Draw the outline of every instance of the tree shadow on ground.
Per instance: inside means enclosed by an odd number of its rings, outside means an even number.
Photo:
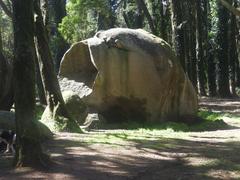
[[[200,99],[199,106],[204,109],[207,109],[209,111],[225,113],[229,113],[233,115],[240,115],[240,99],[239,97],[235,98],[227,99],[216,98],[208,97],[201,97]]]
[[[0,178],[12,178],[17,177],[20,179],[37,177],[57,179],[78,179],[97,180],[108,179],[119,180],[123,179],[140,180],[191,179],[197,180],[200,179],[204,180],[209,179],[240,179],[240,142],[216,142],[187,140],[172,138],[164,138],[160,136],[153,140],[145,138],[133,138],[126,141],[123,136],[124,143],[93,142],[89,143],[81,139],[85,135],[75,135],[69,134],[69,139],[64,136],[58,137],[53,141],[48,142],[47,148],[52,155],[52,160],[55,162],[53,166],[45,172],[38,174],[33,170],[23,171],[14,171],[10,169],[6,169],[0,173]],[[117,138],[121,137],[116,133]]]

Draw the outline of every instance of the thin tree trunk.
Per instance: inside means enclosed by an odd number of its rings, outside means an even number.
[[[171,4],[172,14],[172,36],[173,46],[176,53],[177,57],[179,60],[184,70],[185,70],[185,62],[184,45],[184,35],[183,28],[184,24],[182,16],[182,8],[181,2],[183,1],[176,0],[172,0]]]
[[[210,39],[209,37],[209,33],[211,30],[212,19],[210,14],[211,10],[210,4],[208,0],[204,0],[204,4],[206,13],[206,15],[204,14],[205,19],[204,17],[205,27],[207,28],[205,31],[205,37],[206,49],[207,51],[205,56],[207,61],[207,72],[208,88],[208,92],[209,96],[213,97],[217,96],[217,92],[216,75],[216,63],[215,50],[213,44]]]
[[[67,124],[66,129],[73,129],[73,128],[81,132],[81,131],[75,120],[72,118],[70,114],[69,114],[62,96],[60,88],[58,81],[57,76],[54,70],[54,66],[53,61],[48,43],[47,35],[46,30],[44,25],[40,7],[39,4],[39,0],[35,0],[34,3],[34,7],[36,15],[37,13],[35,25],[36,25],[36,33],[37,43],[39,58],[40,69],[43,82],[46,95],[47,103],[52,113],[53,119],[56,120],[58,116],[62,116],[68,119],[68,123]],[[60,111],[56,115],[55,108],[60,107]]]
[[[215,56],[214,52],[215,52],[213,47],[211,46],[213,45],[210,45],[208,51],[209,51],[209,55],[207,60],[208,62],[208,70],[207,68],[208,76],[208,83],[209,95],[210,97],[214,97],[217,96],[217,92],[216,77],[216,67]]]
[[[159,21],[160,31],[161,37],[166,41],[171,43],[171,39],[170,41],[169,36],[168,34],[170,28],[171,30],[170,16],[169,7],[164,13],[164,8],[167,8],[165,7],[164,7],[163,2],[164,1],[160,0],[160,20],[157,21]]]
[[[231,90],[232,94],[236,96],[236,69],[235,62],[238,61],[237,46],[236,38],[237,40],[236,33],[237,26],[236,21],[236,16],[233,14],[231,14],[230,32],[230,36],[229,41],[230,42],[229,49],[229,60],[230,74]],[[235,1],[234,4],[236,5]]]
[[[62,21],[63,18],[67,15],[66,10],[66,0],[55,0],[53,1],[52,2],[52,6],[51,6],[54,12],[54,20],[56,24],[56,35],[58,40],[57,42],[55,56],[54,58],[56,67],[56,72],[58,72],[60,66],[61,60],[64,54],[69,47],[69,45],[64,39],[61,34],[58,30],[59,25]]]
[[[144,1],[145,0],[136,0],[137,4],[140,8],[141,9],[143,10],[144,14],[146,17],[150,28],[152,32],[152,33],[156,35],[157,34],[153,19],[152,20],[151,14],[150,14],[146,5]]]
[[[46,155],[42,153],[41,144],[39,140],[40,135],[39,130],[37,126],[35,115],[35,76],[34,53],[34,37],[33,33],[34,29],[33,14],[33,0],[13,0],[14,18],[14,39],[15,43],[14,71],[15,99],[16,121],[17,143],[17,148],[15,160],[16,167],[28,166],[33,167],[37,167],[45,165],[47,159]]]
[[[204,36],[203,17],[203,13],[204,13],[203,9],[202,0],[197,0],[196,4],[197,14],[196,12],[197,20],[196,34],[197,44],[197,48],[196,46],[197,52],[198,72],[198,75],[200,95],[205,96],[206,96],[206,92],[205,87],[206,83],[205,79],[206,79],[205,75],[204,66],[204,46],[203,48],[204,40]]]
[[[40,103],[43,105],[47,105],[47,103],[44,89],[43,82],[41,76],[40,67],[38,61],[38,59],[39,55],[38,57],[36,49],[35,47],[35,51],[34,53],[35,57],[35,61],[36,77],[36,81],[38,93]]]
[[[195,0],[190,0],[191,3],[189,7],[189,11],[190,15],[189,20],[189,26],[190,30],[189,37],[189,50],[190,58],[188,68],[189,76],[191,81],[197,92],[198,92],[197,77],[197,66],[196,49],[196,17],[195,19],[196,13],[196,5]]]

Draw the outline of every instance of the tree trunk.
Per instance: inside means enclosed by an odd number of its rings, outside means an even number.
[[[173,46],[176,53],[176,55],[180,62],[184,70],[186,69],[185,66],[186,66],[185,62],[184,45],[184,35],[183,28],[184,24],[182,16],[182,6],[181,2],[183,1],[176,0],[172,0],[171,4],[172,16],[172,36]]]
[[[206,83],[205,79],[206,79],[205,75],[204,66],[204,45],[204,35],[203,12],[204,14],[202,0],[197,0],[196,9],[197,22],[196,33],[197,44],[196,48],[197,52],[198,72],[198,76],[200,92],[200,95],[205,96],[206,96],[206,92],[205,87]]]
[[[228,51],[228,27],[229,13],[227,9],[218,2],[217,5],[218,22],[217,27],[217,36],[216,40],[219,47],[217,49],[217,56],[219,72],[218,77],[218,92],[221,97],[229,97],[231,96],[229,86],[229,72]]]
[[[66,15],[66,0],[56,0],[52,1],[52,6],[54,13],[54,20],[56,24],[56,34],[57,40],[56,47],[55,58],[54,56],[56,67],[56,72],[58,72],[60,66],[61,60],[64,54],[69,47],[69,45],[64,39],[61,34],[58,30],[58,27],[62,20]]]
[[[161,37],[166,41],[170,43],[172,43],[171,38],[168,37],[171,37],[171,21],[170,17],[171,17],[169,9],[170,8],[164,7],[163,2],[163,0],[160,0],[160,20],[157,20],[161,22],[159,22],[160,30]],[[168,8],[166,10],[166,12],[164,8]]]
[[[207,58],[208,66],[207,70],[208,76],[208,82],[209,96],[213,97],[217,96],[217,92],[216,77],[216,70],[215,53],[214,53],[215,51],[211,44],[208,50],[209,51],[208,54],[208,60]]]
[[[151,14],[150,14],[146,5],[144,1],[145,0],[136,0],[136,2],[139,8],[142,9],[144,14],[147,19],[148,23],[152,33],[156,35],[157,34],[153,19],[152,20]]]
[[[230,73],[231,91],[234,96],[236,96],[236,63],[238,60],[237,48],[237,44],[236,40],[237,38],[236,34],[237,35],[236,31],[237,27],[236,20],[236,16],[233,14],[231,14],[230,32],[229,43],[230,41],[229,48],[229,61]],[[234,4],[235,5],[236,5],[235,1]]]
[[[54,66],[53,61],[48,43],[47,34],[43,21],[43,16],[42,18],[41,10],[39,4],[39,0],[35,0],[34,3],[34,7],[36,15],[37,14],[35,23],[36,27],[37,48],[39,56],[39,60],[41,75],[43,82],[46,95],[47,103],[52,113],[52,116],[53,120],[57,120],[58,115],[59,116],[64,117],[68,119],[68,122],[66,126],[66,130],[77,129],[75,130],[81,132],[81,131],[75,120],[73,120],[66,107],[63,99],[58,81],[57,76],[54,70]],[[55,112],[55,110],[58,106],[60,107],[60,111],[59,112]],[[55,114],[58,113],[60,114]]]
[[[133,10],[127,11],[127,6],[131,5],[135,5],[133,2],[133,4],[126,1],[124,1],[123,4],[123,9],[124,9],[123,13],[123,17],[126,24],[128,28],[132,28],[134,29],[139,28],[143,28],[144,21],[143,12],[142,14],[142,10],[137,4],[136,10]]]
[[[33,14],[33,0],[13,0],[14,19],[14,38],[15,42],[14,63],[14,79],[16,119],[17,147],[15,161],[17,167],[28,166],[33,167],[37,167],[45,165],[47,159],[45,154],[42,153],[41,144],[39,140],[40,135],[39,130],[37,126],[35,115],[35,76],[34,53],[34,37],[33,33],[34,29]]]
[[[213,97],[217,96],[217,92],[216,75],[216,64],[215,49],[212,41],[210,40],[209,33],[210,32],[212,28],[211,23],[212,25],[212,17],[210,16],[211,8],[208,0],[204,0],[204,4],[206,13],[206,16],[204,13],[204,19],[205,27],[207,27],[207,30],[205,30],[205,42],[207,46],[205,48],[207,51],[205,56],[207,61],[207,68],[208,92],[209,96]]]
[[[38,93],[39,100],[42,105],[47,105],[47,103],[44,89],[43,82],[41,77],[41,73],[40,68],[38,61],[38,57],[40,58],[37,54],[36,48],[34,49],[35,53],[34,51],[35,58],[35,62],[36,76],[36,81]]]
[[[189,19],[189,31],[190,29],[189,36],[189,50],[190,58],[188,66],[189,77],[192,83],[196,90],[197,91],[198,91],[197,78],[197,66],[196,49],[196,13],[196,5],[195,0],[190,0],[191,4],[189,6],[189,14],[190,12]]]

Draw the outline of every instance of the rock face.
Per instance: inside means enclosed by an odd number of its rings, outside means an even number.
[[[103,114],[106,119],[135,119],[139,120],[144,119],[155,121],[162,120],[168,118],[176,118],[183,115],[195,115],[197,111],[197,95],[190,81],[183,71],[179,62],[176,58],[170,46],[163,40],[141,29],[136,30],[119,28],[104,31],[100,31],[92,38],[76,43],[67,51],[62,60],[59,75],[74,81],[83,83],[93,91],[89,94],[82,98],[89,107],[93,107],[99,112]]]
[[[63,91],[62,94],[64,101],[71,117],[75,119],[78,124],[79,125],[83,125],[87,116],[87,108],[85,104],[79,96],[79,95],[72,91]],[[41,118],[41,122],[42,122],[48,126],[52,131],[66,131],[75,132],[75,130],[73,129],[65,129],[64,125],[65,125],[67,121],[66,121],[60,117],[59,121],[63,121],[63,123],[57,123],[52,117],[51,119],[52,115],[51,112],[48,106],[47,106]],[[61,107],[57,107],[55,110],[55,111],[59,111]]]
[[[71,91],[65,91],[62,93],[67,109],[68,107],[69,112],[72,116],[80,125],[84,123],[85,119],[87,116],[87,108],[85,104],[80,98],[78,95]]]

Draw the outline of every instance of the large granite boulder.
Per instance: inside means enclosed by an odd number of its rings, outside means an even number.
[[[175,119],[183,115],[195,115],[197,111],[197,95],[191,83],[185,74],[180,64],[169,45],[163,40],[143,30],[139,29],[135,30],[122,28],[117,28],[104,31],[100,31],[92,38],[73,44],[63,57],[61,64],[59,76],[82,83],[90,89],[89,93],[82,97],[88,106],[95,109],[99,112],[103,114],[106,119],[135,119],[139,120],[144,119],[155,121],[165,120],[166,118]]]

